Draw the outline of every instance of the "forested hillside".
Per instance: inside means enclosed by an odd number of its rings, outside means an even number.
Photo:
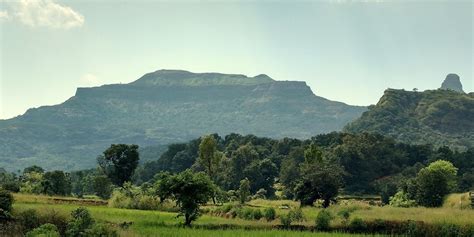
[[[225,190],[235,190],[239,188],[239,182],[245,178],[249,178],[252,194],[263,188],[269,197],[274,195],[277,188],[287,198],[293,198],[295,187],[303,174],[300,169],[308,156],[308,152],[312,149],[320,152],[321,159],[343,167],[344,171],[344,193],[356,194],[367,193],[376,193],[381,194],[387,198],[393,195],[411,179],[415,177],[419,170],[431,162],[442,159],[452,162],[459,170],[458,175],[459,190],[468,190],[474,183],[474,150],[470,149],[465,152],[455,152],[446,147],[435,149],[429,145],[411,145],[397,142],[392,139],[380,135],[335,133],[319,135],[307,140],[291,139],[287,138],[279,140],[248,135],[231,134],[224,137],[213,135],[216,141],[217,151],[220,158],[212,179]],[[155,174],[161,171],[167,171],[175,173],[191,168],[197,171],[204,170],[198,161],[201,138],[189,141],[189,142],[170,145],[167,150],[158,160],[147,162],[136,170],[134,179],[136,183],[140,183],[152,180]]]
[[[147,74],[130,84],[118,84],[89,88],[79,88],[75,95],[62,104],[31,109],[21,116],[7,120],[0,120],[0,166],[10,170],[17,170],[35,164],[42,164],[43,168],[71,170],[94,167],[96,156],[112,143],[123,143],[136,144],[141,147],[161,145],[185,141],[209,133],[227,134],[232,132],[279,138],[287,137],[308,138],[317,134],[341,130],[344,125],[359,116],[367,108],[359,106],[351,106],[316,96],[304,82],[296,81],[276,81],[265,75],[250,77],[242,75],[211,73],[194,73],[177,70],[161,70]]]
[[[470,147],[474,147],[474,93],[467,94],[449,89],[430,90],[422,92],[388,89],[375,106],[371,106],[360,118],[349,124],[344,129],[344,131],[356,133],[365,132],[382,134],[394,138],[399,141],[415,144],[432,144],[437,147],[444,146],[448,146],[452,148],[464,150]]]

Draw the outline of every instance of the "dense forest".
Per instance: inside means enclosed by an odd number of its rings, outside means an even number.
[[[312,144],[320,148],[324,157],[334,163],[340,164],[345,169],[343,193],[352,194],[374,194],[383,192],[389,186],[400,186],[402,182],[414,177],[419,170],[431,162],[442,159],[452,162],[458,169],[459,191],[466,191],[474,185],[474,150],[470,149],[464,152],[454,151],[446,147],[434,148],[429,145],[411,145],[397,142],[392,139],[380,135],[339,133],[335,132],[303,140],[286,138],[279,140],[248,135],[230,134],[224,137],[214,135],[217,142],[217,150],[223,154],[214,179],[219,186],[227,190],[233,190],[238,189],[239,181],[247,177],[252,185],[251,190],[255,192],[263,187],[269,196],[274,195],[274,184],[282,184],[284,194],[291,198],[291,191],[294,187],[296,179],[301,175],[298,168],[305,161],[305,152]],[[186,143],[174,144],[169,146],[167,151],[157,160],[144,163],[138,168],[134,178],[136,183],[141,183],[152,179],[155,174],[161,171],[180,172],[186,169],[203,170],[197,161],[201,138]],[[397,192],[395,187],[391,192]]]
[[[142,185],[155,182],[158,173],[163,172],[177,173],[190,169],[194,171],[206,171],[214,183],[223,190],[238,190],[241,181],[247,178],[250,182],[250,192],[254,194],[260,191],[268,198],[295,198],[295,190],[300,178],[305,175],[303,166],[308,158],[308,152],[316,153],[315,157],[342,168],[342,194],[380,194],[385,201],[412,180],[423,167],[436,160],[445,160],[451,162],[458,170],[456,191],[465,191],[471,189],[474,183],[474,149],[469,149],[463,152],[454,151],[446,147],[434,148],[429,145],[408,145],[380,135],[368,134],[352,134],[335,132],[303,140],[286,138],[279,140],[249,135],[230,134],[224,137],[215,134],[211,135],[215,141],[215,151],[211,173],[200,161],[200,148],[202,137],[188,142],[170,145],[164,153],[154,161],[148,161],[140,164],[130,178],[135,185]],[[70,179],[70,191],[65,191],[57,194],[66,194],[71,192],[77,195],[95,193],[94,185],[100,187],[112,181],[99,169],[90,169],[61,174],[56,171],[45,172],[42,179],[54,179],[54,176],[65,175]],[[35,185],[36,175],[45,171],[41,167],[28,168],[20,175],[2,171],[1,182],[7,189],[33,192],[41,186],[40,181]],[[22,187],[14,181],[22,178],[24,183]],[[149,155],[153,154],[153,149],[148,148],[145,154]],[[106,189],[96,188],[101,192],[112,192]],[[310,168],[307,173],[315,172],[315,168]],[[157,154],[163,147],[157,147]],[[123,181],[117,185],[122,185]]]

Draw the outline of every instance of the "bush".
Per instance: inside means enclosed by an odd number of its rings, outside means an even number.
[[[348,209],[345,208],[343,209],[338,212],[338,217],[339,215],[342,219],[342,223],[343,225],[347,225],[349,222],[351,211],[352,210]]]
[[[281,223],[285,228],[289,228],[291,225],[292,221],[292,217],[289,213],[285,215],[281,215],[280,218]]]
[[[329,211],[325,209],[322,209],[318,214],[316,218],[315,224],[317,230],[328,231],[330,228],[330,223],[333,218],[333,217]]]
[[[394,196],[390,197],[390,200],[389,205],[396,207],[403,207],[405,208],[412,207],[416,206],[416,202],[414,200],[410,200],[408,197],[408,196],[409,195],[402,191],[398,191]]]
[[[132,204],[132,198],[129,197],[123,193],[118,189],[116,190],[114,190],[108,204],[110,207],[121,208],[131,208]]]
[[[158,199],[148,195],[140,195],[138,198],[138,202],[136,208],[143,210],[155,210],[159,208],[160,204],[160,203]]]
[[[85,231],[93,226],[94,222],[89,212],[86,208],[82,207],[81,207],[71,212],[72,220],[68,223],[67,227],[66,236],[74,236],[72,237],[81,236],[88,236],[86,235],[85,235]]]
[[[60,235],[58,231],[58,229],[55,225],[47,223],[47,224],[42,225],[26,233],[25,237],[60,237]]]
[[[260,220],[263,216],[263,215],[260,209],[254,209],[253,212],[253,219],[256,220]]]
[[[97,225],[93,225],[92,228],[86,230],[85,232],[85,236],[90,237],[114,237],[118,236],[117,232],[109,227],[109,226],[102,224],[95,224]]]
[[[360,218],[355,218],[350,222],[349,227],[349,229],[353,232],[362,232],[366,231],[367,226],[365,222]]]
[[[40,226],[40,220],[36,210],[32,209],[27,209],[27,210],[20,212],[16,217],[19,223],[22,227],[25,232],[28,231],[29,231]]]
[[[0,220],[6,220],[11,218],[11,213],[12,205],[14,200],[12,194],[8,191],[1,189],[0,192]]]
[[[237,216],[242,219],[249,220],[253,220],[254,218],[254,213],[252,208],[241,208],[237,210]]]
[[[263,213],[264,218],[268,221],[273,221],[276,217],[276,212],[274,208],[270,207],[268,208],[266,208]]]
[[[42,213],[38,214],[40,224],[44,224],[49,223],[54,225],[58,228],[59,232],[63,235],[66,231],[68,223],[68,218],[63,213],[58,211],[54,209],[49,209],[46,213]]]
[[[304,215],[301,208],[299,208],[295,210],[291,210],[290,209],[289,214],[292,219],[292,221],[301,222],[305,220]]]

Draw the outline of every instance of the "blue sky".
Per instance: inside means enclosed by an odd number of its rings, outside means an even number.
[[[372,1],[268,1],[263,2],[251,1],[113,1],[109,0],[85,1],[26,0],[10,1],[0,0],[0,119],[10,118],[23,113],[29,108],[60,103],[73,95],[77,87],[130,82],[149,72],[161,69],[181,69],[197,72],[215,72],[245,74],[251,76],[264,73],[277,80],[291,80],[306,81],[316,95],[356,105],[367,105],[376,103],[386,88],[425,89],[438,88],[447,73],[458,73],[466,91],[473,91],[473,1],[400,1],[396,2]]]

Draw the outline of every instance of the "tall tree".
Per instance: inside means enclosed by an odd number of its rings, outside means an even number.
[[[250,192],[250,181],[246,178],[240,181],[239,194],[239,199],[241,204],[244,204],[247,200],[251,193]]]
[[[213,135],[208,135],[203,137],[199,146],[199,157],[198,161],[201,166],[204,167],[206,172],[212,180],[216,171],[217,170],[215,170],[218,165],[221,155],[222,154],[217,151],[217,144],[216,140]]]
[[[99,156],[97,160],[100,168],[103,173],[108,176],[113,183],[121,187],[125,181],[130,181],[134,171],[137,167],[139,159],[138,145],[116,144],[112,144],[108,149],[103,152],[103,155]]]
[[[339,190],[343,184],[343,168],[335,162],[324,158],[323,153],[320,149],[314,146],[310,146],[305,153],[305,161],[300,168],[301,179],[297,184],[295,188],[295,198],[300,201],[302,205],[312,205],[315,201],[319,199],[323,201],[323,207],[328,207],[331,201],[337,197]]]

